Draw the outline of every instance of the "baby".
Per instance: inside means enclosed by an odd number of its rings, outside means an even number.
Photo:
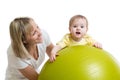
[[[58,51],[68,46],[79,45],[83,45],[94,46],[94,47],[102,49],[102,45],[98,42],[93,39],[92,38],[92,37],[87,34],[88,28],[88,22],[86,17],[82,15],[76,15],[72,17],[69,22],[69,29],[70,33],[65,34],[63,38],[61,38],[63,39],[59,41],[56,45],[51,52],[50,59],[49,57],[50,61],[51,62],[55,61],[56,57]]]

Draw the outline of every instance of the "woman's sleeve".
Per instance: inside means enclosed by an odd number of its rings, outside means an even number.
[[[43,39],[44,39],[46,47],[47,45],[48,47],[51,43],[51,40],[49,34],[44,30],[42,30]]]

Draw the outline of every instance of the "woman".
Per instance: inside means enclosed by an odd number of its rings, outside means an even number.
[[[51,41],[50,40],[49,36],[45,31],[40,29],[33,19],[28,17],[19,17],[21,18],[16,18],[11,22],[10,26],[10,30],[11,44],[8,49],[7,53],[8,57],[8,66],[6,72],[6,76],[5,80],[37,80],[38,78],[39,73],[37,73],[37,70],[43,61],[45,57],[45,53],[47,53],[49,57],[50,55],[50,53],[53,47],[53,45]]]

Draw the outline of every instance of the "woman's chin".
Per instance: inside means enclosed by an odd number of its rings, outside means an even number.
[[[43,41],[44,40],[39,40],[38,43],[42,43]]]

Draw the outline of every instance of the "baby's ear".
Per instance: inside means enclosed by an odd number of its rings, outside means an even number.
[[[88,31],[88,27],[87,26],[86,33]]]
[[[70,26],[68,27],[69,31],[71,31],[71,27]]]

